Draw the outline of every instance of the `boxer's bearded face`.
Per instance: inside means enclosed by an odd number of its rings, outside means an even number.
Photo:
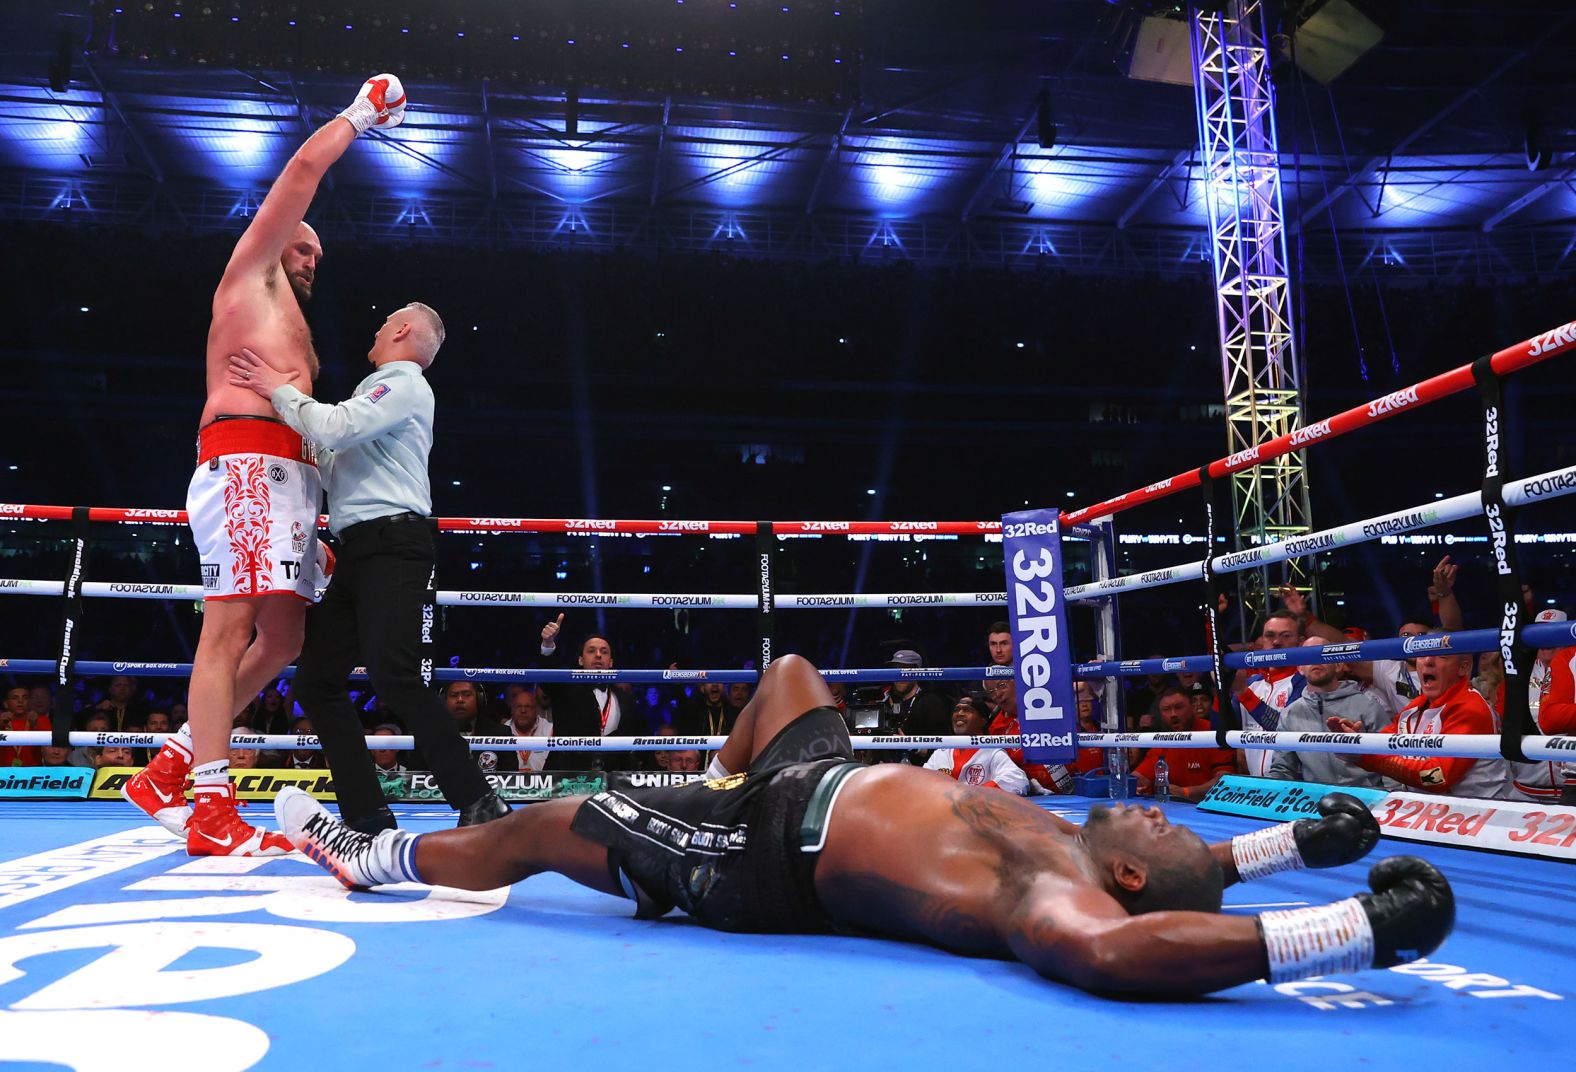
[[[312,298],[316,268],[324,253],[314,230],[303,222],[283,251],[281,257],[281,267],[300,306],[304,310]]]

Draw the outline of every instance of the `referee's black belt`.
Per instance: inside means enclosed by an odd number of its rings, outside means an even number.
[[[394,525],[415,524],[432,525],[432,519],[422,514],[408,511],[404,511],[354,524],[343,530],[336,538],[341,545],[347,546],[354,542],[377,534],[387,527]]]

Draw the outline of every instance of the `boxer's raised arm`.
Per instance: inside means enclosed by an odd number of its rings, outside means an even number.
[[[403,120],[405,95],[397,79],[381,74],[365,82],[351,106],[313,133],[293,156],[271,188],[233,252],[225,271],[224,281],[273,268],[306,213],[328,168],[338,160],[358,134],[372,126],[393,127]],[[392,93],[397,99],[386,99]]]

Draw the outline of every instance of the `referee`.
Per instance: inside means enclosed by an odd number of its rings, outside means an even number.
[[[361,657],[378,694],[413,734],[449,805],[459,811],[461,827],[499,818],[510,810],[489,787],[460,733],[432,688],[434,605],[427,600],[435,574],[428,459],[432,441],[434,395],[424,377],[446,335],[437,312],[414,302],[390,314],[378,331],[368,358],[374,370],[341,405],[320,404],[300,392],[292,383],[298,374],[280,372],[248,349],[231,358],[230,381],[268,398],[281,418],[315,447],[329,508],[330,530],[340,546],[332,578],[320,604],[309,613],[293,694],[316,727],[332,776],[344,823],[368,833],[397,825],[384,799],[346,683]],[[276,532],[274,539],[298,537]]]

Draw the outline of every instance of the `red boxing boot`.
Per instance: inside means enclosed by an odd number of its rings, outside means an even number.
[[[122,796],[174,834],[185,836],[192,811],[186,800],[185,785],[191,766],[191,754],[179,735],[172,735],[150,763],[122,787]]]
[[[193,788],[195,805],[187,830],[187,848],[189,856],[276,856],[296,851],[290,842],[280,834],[255,828],[239,817],[233,784],[199,785]]]

